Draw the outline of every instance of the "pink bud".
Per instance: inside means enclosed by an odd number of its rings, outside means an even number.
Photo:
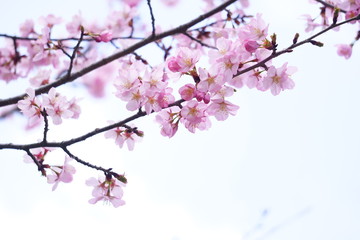
[[[179,72],[181,68],[181,67],[178,63],[176,58],[175,57],[171,57],[170,59],[169,57],[168,66],[169,70],[173,72]]]
[[[100,35],[99,33],[99,36],[95,36],[93,37],[96,42],[108,42],[112,40],[112,33],[106,30],[107,31],[103,31]]]
[[[260,45],[255,41],[249,40],[251,41],[247,41],[244,45],[246,50],[251,53],[255,52],[259,47]]]

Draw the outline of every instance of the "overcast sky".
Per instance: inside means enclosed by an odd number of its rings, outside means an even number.
[[[0,184],[2,191],[0,202],[0,239],[36,238],[41,239],[62,239],[66,237],[86,239],[106,238],[123,239],[187,240],[212,239],[240,240],[244,239],[293,240],[343,239],[358,240],[360,236],[360,174],[360,161],[359,67],[360,56],[356,45],[351,59],[346,60],[337,56],[334,44],[351,42],[357,30],[354,25],[346,27],[340,32],[332,32],[323,36],[319,40],[325,43],[325,47],[304,46],[273,61],[279,66],[286,62],[299,69],[293,76],[296,87],[275,97],[268,92],[244,89],[237,92],[232,101],[240,106],[238,114],[224,122],[213,121],[213,126],[207,131],[192,134],[183,129],[172,139],[162,137],[153,116],[135,121],[136,125],[145,132],[145,137],[132,152],[119,148],[111,141],[99,136],[73,147],[74,153],[83,159],[127,172],[129,183],[125,190],[126,205],[116,209],[101,203],[91,205],[87,203],[92,189],[84,185],[86,179],[93,176],[97,177],[98,173],[73,163],[77,170],[73,184],[61,184],[54,193],[33,165],[22,163],[23,152],[0,150]],[[52,13],[69,18],[80,10],[86,16],[96,16],[107,7],[100,2],[93,5],[85,1],[62,1],[55,4],[44,0],[22,1],[14,3],[6,1],[0,16],[0,32],[15,33],[18,25],[26,19]],[[265,20],[270,23],[270,33],[277,32],[281,48],[290,44],[295,33],[300,32],[300,38],[306,36],[303,30],[305,25],[300,15],[311,12],[316,14],[319,7],[309,5],[307,0],[289,1],[281,0],[267,1],[250,1],[249,14],[261,12]],[[120,116],[127,116],[122,109],[103,108],[104,99],[83,106],[82,122],[78,126],[74,122],[51,128],[49,137],[57,141],[68,139],[81,132],[104,126],[107,120],[116,120]],[[24,119],[16,117],[9,122],[0,121],[0,143],[22,143],[41,137],[41,130],[24,132]],[[174,25],[196,17],[198,13],[190,0],[184,0],[185,4],[174,11],[163,11],[158,4],[153,6],[158,24],[164,18],[168,24],[172,19]],[[0,98],[9,93],[6,86],[16,93],[16,85],[0,83]],[[78,96],[85,94],[81,89],[70,90]],[[54,154],[54,158],[63,159],[63,154]],[[66,130],[68,126],[76,127],[70,131]]]

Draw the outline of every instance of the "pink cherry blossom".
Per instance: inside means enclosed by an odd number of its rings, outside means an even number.
[[[20,110],[25,116],[29,117],[28,126],[30,128],[37,125],[41,122],[43,118],[42,113],[43,108],[42,104],[39,99],[35,96],[35,90],[30,88],[29,87],[26,91],[27,95],[24,99],[19,101],[17,105]]]
[[[196,128],[197,129],[201,130],[205,130],[208,129],[211,125],[211,124],[205,111],[207,105],[201,102],[195,101],[197,100],[191,100],[187,102],[186,103],[186,104],[182,109],[180,113],[181,115],[181,121],[190,132],[195,133]]]
[[[38,71],[37,75],[29,79],[30,82],[32,86],[37,87],[48,84],[49,82],[51,71],[52,70],[46,69],[42,69]]]
[[[239,35],[240,39],[243,39],[252,40],[256,41],[265,39],[268,33],[268,25],[263,19],[261,14],[257,14],[256,17],[252,18],[249,23],[243,28],[239,28]]]
[[[198,50],[193,50],[186,47],[179,47],[177,51],[176,56],[171,57],[167,59],[167,64],[170,71],[175,72],[187,73],[188,72],[194,68],[196,63],[199,61],[200,55],[200,51]]]
[[[34,148],[36,149],[32,149],[31,152],[32,154],[38,162],[43,163],[45,159],[46,154],[52,150],[52,148]],[[24,157],[24,162],[27,163],[34,163],[33,159],[27,154],[25,154]]]
[[[156,121],[161,124],[161,134],[170,138],[174,136],[178,129],[178,125],[180,118],[180,108],[177,106],[175,106],[170,108],[162,110],[157,116],[156,114]]]
[[[108,178],[101,177],[97,179],[93,177],[86,181],[86,185],[94,187],[92,194],[93,198],[89,200],[90,205],[91,204],[95,204],[99,201],[110,202],[114,207],[118,207],[124,205],[125,201],[122,199],[123,195],[123,189],[126,185],[122,182],[114,178],[106,179]]]
[[[98,35],[93,36],[93,37],[96,42],[107,42],[111,41],[113,37],[112,36],[112,32],[108,31],[110,30],[106,30],[102,32]]]
[[[178,4],[179,2],[179,0],[161,0],[163,4],[164,4],[169,7],[172,7]]]
[[[48,27],[51,28],[55,25],[61,23],[62,19],[59,17],[54,16],[53,14],[50,14],[45,17],[41,17],[40,19],[40,23],[43,25]]]
[[[27,37],[32,33],[34,33],[34,21],[30,19],[27,20],[23,23],[20,25],[20,32],[22,37]]]
[[[143,133],[135,128],[135,129],[131,130],[124,127],[118,127],[113,129],[106,132],[105,134],[105,138],[114,138],[116,143],[121,149],[126,141],[126,143],[129,151],[132,151],[134,148],[135,142],[140,140],[143,135]]]
[[[69,118],[73,116],[74,112],[70,110],[69,109],[70,105],[66,98],[62,96],[57,93],[55,88],[51,88],[48,94],[43,95],[43,103],[46,110],[46,112],[52,119],[53,123],[57,125],[62,123],[62,118]]]
[[[293,67],[287,67],[287,63],[286,62],[283,66],[277,69],[273,66],[269,67],[266,77],[262,80],[261,85],[261,89],[265,91],[266,90],[270,89],[273,95],[277,95],[282,91],[286,89],[291,89],[293,88],[295,84],[291,78],[289,76],[297,70]]]
[[[142,0],[123,0],[124,3],[131,7],[134,7],[138,5]]]
[[[337,53],[339,56],[343,56],[345,59],[349,59],[351,57],[352,53],[352,45],[344,44],[340,44],[336,45],[337,47]]]
[[[166,108],[172,103],[175,101],[175,98],[172,93],[173,89],[169,87],[167,87],[157,94],[157,101],[160,107],[162,108]]]
[[[210,70],[207,70],[203,68],[199,68],[198,71],[199,71],[199,75],[200,81],[197,85],[197,89],[200,91],[205,92],[209,92],[213,93],[218,91],[224,83],[224,80],[223,75],[215,71],[215,68],[210,68]]]
[[[234,116],[239,108],[239,107],[223,99],[214,99],[209,106],[206,111],[209,115],[215,116],[216,119],[220,121],[223,121],[227,119],[229,115],[229,114]]]
[[[47,182],[51,184],[54,184],[52,190],[54,191],[57,187],[60,181],[61,182],[68,183],[72,181],[73,179],[73,174],[75,174],[76,170],[73,166],[68,163],[71,159],[70,157],[66,156],[65,158],[64,165],[62,166],[51,166],[50,169],[52,170],[53,174],[48,174],[47,177]]]
[[[196,90],[194,85],[192,84],[187,84],[185,85],[179,89],[179,92],[181,96],[181,98],[187,101],[193,99],[195,96],[195,92]]]

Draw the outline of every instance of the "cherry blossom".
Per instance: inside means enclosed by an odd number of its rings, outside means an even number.
[[[343,56],[345,59],[349,59],[351,57],[352,53],[352,45],[344,44],[338,44],[337,47],[337,53],[339,56]]]
[[[43,115],[42,117],[42,112],[43,108],[42,103],[35,95],[35,90],[30,88],[29,87],[26,91],[27,95],[24,99],[19,101],[17,105],[20,110],[25,116],[29,117],[28,124],[30,128],[37,125],[38,124],[42,121]]]
[[[32,86],[36,87],[48,84],[50,79],[51,71],[50,69],[41,69],[35,76],[29,79],[30,82]]]
[[[136,129],[137,128],[131,129],[130,129],[123,127],[118,127],[113,129],[106,132],[105,134],[105,138],[113,138],[115,139],[115,143],[121,148],[122,148],[124,143],[126,142],[128,149],[128,150],[133,151],[135,142],[140,140],[143,135],[143,132]]]
[[[170,108],[162,110],[159,114],[156,115],[156,121],[161,124],[161,134],[170,138],[174,136],[178,129],[178,124],[180,120],[180,108],[177,106],[175,106]]]
[[[261,85],[262,90],[266,91],[266,90],[270,89],[273,95],[277,95],[282,91],[286,89],[291,89],[293,88],[295,84],[291,78],[289,76],[297,70],[293,67],[287,67],[287,63],[284,63],[282,67],[278,68],[278,69],[273,66],[270,67],[267,72],[267,76],[262,80]]]
[[[176,56],[171,57],[167,59],[167,65],[170,71],[175,72],[187,73],[188,72],[193,69],[195,65],[199,60],[200,56],[200,52],[197,50],[192,50],[186,47],[179,47],[177,51]]]
[[[69,109],[70,105],[66,98],[62,96],[57,93],[55,88],[51,88],[48,94],[44,95],[43,96],[43,103],[45,107],[46,111],[46,112],[52,119],[53,123],[57,125],[62,123],[62,119],[65,118],[69,118],[73,116],[74,112],[70,110]]]
[[[86,181],[86,185],[94,187],[92,194],[93,198],[89,200],[90,205],[91,204],[95,204],[99,201],[110,202],[114,207],[118,207],[124,205],[125,201],[122,199],[123,195],[123,189],[126,185],[122,182],[114,178],[110,178],[99,177],[99,179],[92,177]]]
[[[94,35],[93,37],[96,42],[108,42],[112,40],[113,36],[112,37],[112,32],[108,31],[110,30],[106,30],[97,35]]]
[[[76,170],[73,166],[69,164],[69,162],[71,159],[70,157],[66,156],[65,159],[63,166],[51,166],[50,168],[53,174],[47,174],[47,182],[51,184],[54,184],[52,188],[53,192],[57,187],[60,182],[69,183],[73,180],[73,174],[75,174]]]
[[[239,108],[239,107],[223,99],[214,99],[207,109],[206,112],[210,115],[214,115],[217,120],[222,121],[226,120],[228,118],[229,114],[234,116]]]
[[[208,129],[211,125],[211,123],[209,119],[205,110],[206,110],[207,105],[201,102],[199,102],[195,100],[191,100],[185,103],[187,104],[182,108],[180,113],[181,115],[181,121],[190,132],[195,133],[195,129],[204,130]]]

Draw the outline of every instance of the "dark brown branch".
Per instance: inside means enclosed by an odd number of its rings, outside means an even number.
[[[150,36],[139,42],[127,48],[120,52],[116,53],[96,62],[93,64],[75,73],[70,76],[65,76],[56,81],[45,86],[39,88],[35,90],[35,94],[38,95],[43,93],[47,93],[52,87],[57,87],[62,85],[73,81],[80,77],[111,62],[127,55],[142,47],[146,46],[148,44],[166,37],[185,32],[186,30],[200,22],[217,13],[224,9],[228,6],[237,1],[238,0],[229,0],[210,11],[198,17],[191,21],[168,31],[158,34],[154,36]],[[4,100],[0,100],[0,107],[12,104],[15,104],[26,96],[26,93],[18,96]]]
[[[81,32],[80,37],[75,47],[74,48],[73,52],[70,58],[70,62],[66,77],[67,78],[69,78],[70,77],[73,66],[73,63],[75,58],[77,54],[77,52],[83,39],[84,33],[84,29],[85,28],[81,27]]]
[[[45,109],[41,112],[44,119],[44,127],[43,138],[43,142],[46,143],[47,141],[47,134],[49,130],[48,124],[48,120],[47,116],[48,116]]]
[[[326,7],[334,9],[337,8],[339,8],[325,1],[319,0],[314,0],[320,3]],[[342,9],[340,9],[340,12],[346,13],[346,11]]]
[[[151,17],[152,33],[153,38],[155,35],[155,20],[152,7],[151,4],[151,0],[147,0],[147,5],[148,5]]]
[[[196,38],[195,38],[186,32],[184,33],[183,34],[192,40],[198,43],[202,46],[214,49],[218,49],[214,46],[211,46],[203,42]]]

